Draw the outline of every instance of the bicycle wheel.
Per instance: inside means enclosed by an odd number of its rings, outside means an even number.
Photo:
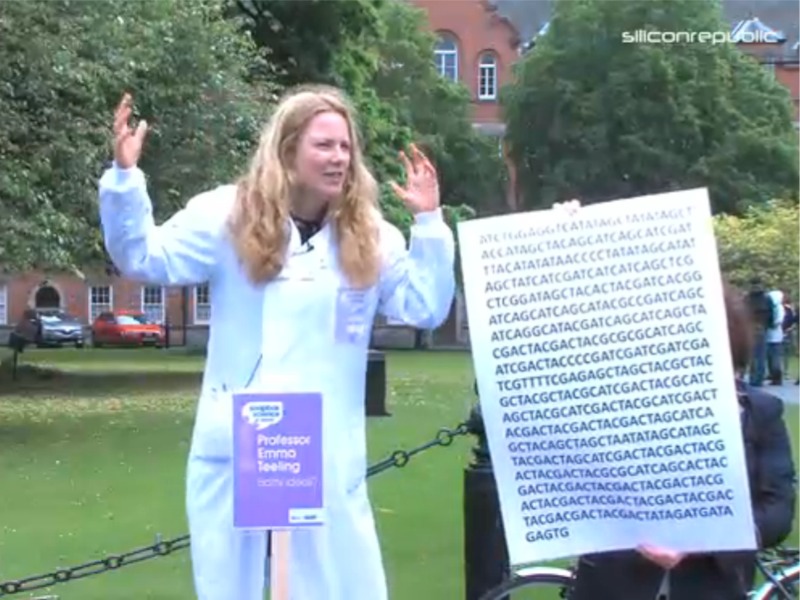
[[[534,568],[520,570],[507,581],[486,593],[479,600],[556,600],[567,597],[567,593],[571,587],[573,578],[572,572],[566,569],[549,567],[532,567]]]
[[[750,600],[797,600],[800,595],[800,564],[795,564],[781,571],[779,575],[775,577],[779,587],[770,582],[764,584],[750,596]]]

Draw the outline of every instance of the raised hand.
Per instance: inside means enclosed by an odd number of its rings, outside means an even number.
[[[400,151],[400,157],[404,165],[406,173],[406,187],[401,187],[395,181],[389,182],[395,192],[413,214],[432,211],[440,206],[440,196],[437,171],[429,160],[413,143],[411,149],[411,161],[404,151]]]
[[[147,129],[147,123],[142,119],[134,131],[130,126],[129,121],[131,114],[132,97],[125,93],[115,111],[113,128],[114,136],[114,160],[118,166],[125,169],[133,167],[138,163]]]
[[[637,547],[637,551],[643,556],[666,570],[670,570],[679,564],[684,557],[683,553],[678,552],[664,548],[657,547],[647,544],[642,544]]]
[[[561,203],[554,203],[553,210],[559,210],[565,213],[570,216],[575,216],[581,208],[581,204],[579,200],[575,199],[567,202]]]

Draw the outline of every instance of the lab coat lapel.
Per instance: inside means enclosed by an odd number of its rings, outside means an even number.
[[[290,240],[284,269],[265,286],[262,307],[262,326],[260,346],[262,359],[261,368],[276,369],[307,369],[307,362],[313,358],[317,349],[308,345],[309,329],[318,332],[326,328],[331,320],[332,303],[327,297],[331,289],[336,289],[332,282],[336,276],[333,262],[335,258],[330,238],[330,230],[327,225],[305,243],[301,242],[297,229],[292,222]]]

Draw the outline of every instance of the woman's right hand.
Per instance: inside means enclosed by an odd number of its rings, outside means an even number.
[[[674,569],[684,558],[685,554],[668,549],[654,546],[647,544],[642,544],[637,547],[637,551],[643,556],[666,570]]]
[[[147,123],[142,119],[134,131],[130,126],[129,122],[131,111],[132,97],[126,93],[122,98],[115,112],[113,129],[114,133],[114,159],[116,164],[123,169],[134,167],[138,163],[147,129]]]

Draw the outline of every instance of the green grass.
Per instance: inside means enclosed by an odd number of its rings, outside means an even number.
[[[158,350],[65,350],[25,352],[20,364],[38,363],[68,370],[45,381],[23,380],[12,385],[0,376],[0,581],[52,570],[152,543],[159,532],[167,539],[187,532],[184,511],[184,474],[202,359]],[[450,448],[435,448],[414,458],[404,469],[392,469],[369,480],[393,600],[463,599],[462,478],[473,440],[461,437]],[[391,418],[369,420],[370,462],[383,458],[396,448],[410,448],[430,439],[439,427],[454,426],[466,417],[473,402],[471,361],[466,353],[394,353],[387,356]],[[62,600],[169,600],[193,598],[188,550],[51,589]],[[796,444],[798,414],[795,406],[786,413]]]
[[[800,362],[796,356],[789,358],[787,368],[784,376],[787,382],[794,382],[800,375]]]

